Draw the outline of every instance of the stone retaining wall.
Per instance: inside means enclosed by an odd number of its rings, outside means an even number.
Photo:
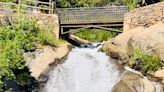
[[[139,26],[143,26],[148,27],[152,25],[157,23],[159,21],[163,21],[164,19],[164,2],[160,2],[160,3],[155,4],[143,7],[133,10],[130,12],[126,14],[125,13],[124,20],[124,31],[126,31],[130,30]]]

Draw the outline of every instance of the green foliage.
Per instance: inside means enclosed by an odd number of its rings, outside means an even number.
[[[130,8],[131,9],[132,9],[136,8],[138,3],[142,2],[142,0],[123,0],[124,4]]]
[[[158,56],[154,55],[150,55],[146,54],[142,51],[138,49],[135,49],[133,53],[132,58],[136,63],[139,62],[138,64],[141,69],[140,69],[143,74],[145,75],[150,74],[162,67],[163,67],[164,63],[162,62]]]
[[[87,40],[93,42],[99,42],[107,40],[117,35],[118,34],[114,32],[104,31],[106,30],[94,29],[85,29],[80,31],[74,34],[78,36],[79,36],[79,37]]]
[[[17,76],[14,71],[17,70],[23,70],[25,67],[25,62],[24,58],[23,53],[29,51],[33,51],[38,48],[41,48],[41,46],[46,45],[51,45],[55,46],[56,42],[55,37],[49,32],[45,32],[45,30],[41,29],[36,25],[36,21],[28,20],[24,18],[17,20],[13,25],[9,25],[1,26],[0,29],[0,87],[1,89],[4,80],[9,79],[20,79],[16,82],[18,82],[21,84],[25,84],[25,83],[24,79],[26,79],[25,77],[21,79],[17,78]],[[21,76],[27,76],[25,75],[18,75]]]
[[[61,7],[59,8],[63,7],[67,8],[65,7],[95,7],[104,6],[119,5],[124,5],[128,6],[132,9],[136,7],[138,3],[139,3],[143,0],[59,0],[55,1],[57,2],[57,7]]]
[[[105,6],[112,3],[112,2],[117,1],[119,0],[57,0],[57,7],[90,7],[101,6]]]
[[[17,0],[0,0],[0,2],[15,2]]]

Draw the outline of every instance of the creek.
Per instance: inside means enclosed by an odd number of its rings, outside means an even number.
[[[118,71],[118,66],[112,62],[111,61],[108,56],[104,53],[99,51],[99,49],[103,46],[99,44],[92,44],[90,45],[86,45],[79,47],[75,47],[69,54],[67,58],[63,64],[60,64],[51,71],[50,74],[49,79],[43,91],[44,92],[111,92],[114,85],[120,80],[121,74],[119,70]],[[156,88],[156,92],[160,92],[161,88],[161,86],[157,83],[154,82],[154,87]],[[139,74],[143,75],[142,74],[128,67],[125,67],[125,70],[133,72]]]
[[[117,69],[116,65],[111,62],[110,61],[108,56],[104,53],[98,51],[101,46],[102,45],[94,44],[92,45],[80,47],[77,47],[72,50],[68,56],[67,60],[62,64],[57,66],[51,73],[50,78],[46,86],[45,91],[48,92],[111,92],[112,87],[114,86],[119,79],[120,77],[119,71]]]

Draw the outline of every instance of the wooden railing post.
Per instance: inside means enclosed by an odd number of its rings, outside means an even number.
[[[49,15],[51,13],[52,1],[53,0],[49,0]]]
[[[18,9],[17,13],[18,11],[18,16],[20,16],[21,6],[21,0],[18,0]]]
[[[51,12],[53,15],[54,11],[54,2],[52,2],[52,8]]]
[[[22,7],[30,8],[34,8],[47,11],[46,15],[47,14],[52,14],[57,11],[55,11],[56,6],[55,8],[56,4],[56,2],[54,2],[51,0],[48,2],[37,1],[33,0],[34,1],[30,0],[24,0],[30,2],[31,2],[31,1],[38,4],[42,4],[47,6],[49,7],[45,7],[47,8],[37,6],[29,5],[25,3],[25,5],[22,1],[21,3],[21,0],[17,0],[19,1],[17,3],[13,3],[3,2],[0,1],[0,4],[2,4],[2,6],[6,5],[9,6],[15,6],[15,8],[8,7],[4,7],[0,7],[0,9],[8,10],[15,11],[17,12],[17,16],[20,16],[22,12],[23,13],[33,13],[31,11],[23,10],[22,11]]]

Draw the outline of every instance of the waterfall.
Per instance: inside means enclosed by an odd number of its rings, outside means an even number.
[[[98,51],[101,46],[98,46],[97,44],[97,46],[89,48],[77,47],[72,50],[68,56],[67,60],[63,64],[59,65],[51,71],[50,77],[46,85],[45,90],[47,92],[111,92],[111,90],[114,85],[119,80],[120,76],[119,71],[118,72],[116,65],[111,62],[110,61],[108,56],[107,56],[103,53]]]

